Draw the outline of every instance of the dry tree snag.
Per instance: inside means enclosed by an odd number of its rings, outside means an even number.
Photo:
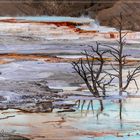
[[[116,19],[118,24],[118,30],[119,36],[117,41],[118,45],[117,48],[107,45],[103,45],[109,47],[110,49],[110,53],[113,57],[117,63],[117,67],[116,68],[113,64],[112,67],[112,69],[117,73],[115,74],[107,73],[110,75],[114,77],[118,78],[119,82],[119,95],[122,95],[122,92],[126,91],[126,90],[132,81],[135,83],[137,89],[138,91],[138,86],[135,78],[138,76],[139,76],[140,72],[140,66],[134,66],[136,67],[132,70],[128,70],[127,78],[123,77],[123,70],[127,63],[126,58],[131,55],[128,55],[124,54],[123,49],[124,51],[125,44],[126,46],[125,38],[128,33],[128,32],[123,33],[123,17],[121,12],[120,15],[119,19]],[[126,79],[126,82],[125,80]]]
[[[132,70],[128,70],[128,73],[126,77],[123,77],[124,74],[123,71],[127,63],[126,58],[131,55],[125,55],[123,51],[126,43],[125,42],[125,38],[128,33],[129,32],[125,32],[124,34],[123,30],[124,16],[123,18],[122,13],[120,13],[119,19],[115,18],[117,20],[118,26],[119,39],[117,41],[118,45],[117,48],[107,45],[104,46],[108,46],[106,47],[110,48],[110,53],[113,57],[115,61],[116,63],[117,61],[117,67],[116,67],[113,65],[111,65],[113,70],[115,71],[115,74],[110,73],[106,72],[108,74],[114,77],[114,78],[118,78],[119,91],[119,95],[122,96],[122,93],[127,90],[127,89],[131,82],[135,82],[133,83],[137,86],[136,87],[138,91],[138,86],[137,82],[135,78],[139,76],[140,72],[140,66],[134,66],[136,67]],[[121,99],[119,101],[120,108],[119,112],[120,120],[122,120],[122,107],[123,103]]]
[[[85,55],[86,59],[87,60],[80,59],[76,62],[72,62],[73,67],[74,69],[79,75],[82,78],[90,92],[92,93],[94,97],[97,97],[106,96],[106,90],[107,86],[109,86],[114,78],[110,75],[104,73],[104,66],[105,60],[104,56],[107,52],[108,54],[108,50],[102,50],[99,48],[100,44],[96,42],[96,47],[90,46],[89,47],[91,48],[91,52],[90,53],[85,50],[82,54]],[[103,104],[101,100],[100,99],[101,111],[103,110]]]

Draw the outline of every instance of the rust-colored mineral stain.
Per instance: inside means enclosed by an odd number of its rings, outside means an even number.
[[[52,21],[48,22],[50,21],[34,21],[22,20],[18,20],[14,18],[9,18],[11,19],[4,19],[0,20],[0,22],[13,23],[29,23],[39,25],[56,25],[58,27],[64,26],[69,28],[76,32],[81,33],[96,33],[99,31],[95,30],[91,30],[87,31],[89,30],[84,30],[76,27],[79,26],[80,26],[84,24],[84,23],[77,22],[71,21],[63,21],[55,22],[57,21],[50,22]]]
[[[10,62],[5,60],[0,60],[0,64],[6,64]]]
[[[114,33],[110,33],[110,38],[116,38]]]
[[[5,54],[0,54],[0,64],[4,64],[9,63],[15,61],[22,60],[31,61],[35,61],[44,60],[45,62],[52,63],[64,63],[62,62],[70,63],[74,61],[79,61],[79,58],[63,58],[55,56],[50,56],[42,54],[22,54],[12,53],[9,53]],[[125,61],[127,62],[126,63],[129,65],[140,62],[140,60],[133,60],[129,59]],[[112,62],[112,58],[105,58],[103,59],[107,61],[106,65],[107,63],[108,65],[111,60]],[[95,57],[93,60],[93,58],[89,58],[90,61],[95,61],[99,59]],[[2,59],[8,59],[6,58],[11,59],[15,59],[13,60],[9,60],[11,61],[5,60]],[[84,61],[86,61],[86,58],[80,58]]]
[[[0,19],[0,23],[1,22],[13,23],[17,23],[17,20],[14,18],[9,18],[11,19],[7,18],[9,19]]]

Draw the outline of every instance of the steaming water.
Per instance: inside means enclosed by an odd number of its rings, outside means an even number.
[[[95,30],[103,33],[108,32],[116,32],[116,29],[114,28],[104,26],[100,26],[99,22],[94,20],[95,19],[92,19],[88,17],[77,17],[79,18],[74,17],[70,17],[56,16],[25,16],[21,17],[12,17],[15,18],[18,20],[34,21],[35,22],[70,22],[81,23],[84,25],[80,26],[78,26],[76,27],[84,30],[89,31]],[[0,19],[10,19],[10,17],[4,18],[5,17],[0,17]]]
[[[16,19],[22,19],[30,21],[38,21],[53,22],[77,22],[84,23],[88,23],[92,21],[94,21],[94,20],[87,17],[80,17],[78,18],[74,17],[70,17],[56,16],[26,16],[24,17],[16,17]]]

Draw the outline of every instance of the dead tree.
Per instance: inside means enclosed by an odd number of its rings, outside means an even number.
[[[115,61],[116,64],[117,62],[117,68],[115,65],[111,65],[112,68],[115,72],[115,74],[110,73],[106,72],[108,74],[114,77],[114,78],[118,78],[119,93],[120,97],[124,91],[126,91],[129,86],[131,82],[135,82],[134,83],[136,86],[137,90],[139,89],[138,86],[137,82],[135,78],[139,76],[140,72],[140,66],[134,66],[136,67],[132,70],[128,70],[128,73],[126,77],[122,76],[124,75],[123,71],[126,65],[128,65],[127,62],[127,57],[131,55],[127,55],[123,53],[125,52],[123,51],[126,44],[125,42],[125,38],[128,33],[128,32],[123,33],[123,25],[124,21],[123,23],[124,16],[123,18],[122,13],[120,13],[120,15],[119,19],[115,18],[118,24],[118,30],[119,28],[118,32],[119,36],[117,41],[118,45],[117,48],[107,45],[103,45],[109,47],[110,49],[110,53],[113,57]],[[119,101],[120,108],[119,111],[120,120],[122,120],[122,111],[123,103],[121,99]]]
[[[81,58],[76,62],[72,62],[73,67],[74,69],[79,75],[82,78],[90,92],[92,93],[94,97],[106,96],[106,90],[107,86],[111,85],[111,83],[114,78],[110,75],[103,73],[104,69],[105,59],[104,55],[109,51],[107,50],[102,50],[99,48],[100,44],[96,42],[96,47],[90,46],[89,47],[91,48],[91,52],[90,53],[85,50],[82,54],[86,56],[85,60]],[[100,99],[101,111],[103,110],[103,104],[101,100]]]
[[[125,40],[125,38],[128,33],[128,32],[123,33],[123,17],[121,12],[120,15],[119,19],[117,19],[115,18],[118,24],[118,30],[119,28],[118,32],[119,36],[117,41],[118,45],[117,48],[107,45],[103,45],[109,47],[110,49],[110,53],[113,57],[115,59],[115,63],[117,63],[117,67],[116,67],[113,65],[111,65],[113,70],[117,73],[115,74],[114,74],[106,72],[108,74],[114,77],[118,78],[119,82],[119,95],[122,95],[122,92],[126,91],[126,90],[132,81],[135,83],[137,90],[138,88],[138,86],[135,78],[138,76],[139,76],[140,72],[140,66],[136,66],[133,70],[128,70],[128,75],[127,73],[126,81],[122,78],[124,78],[123,75],[123,70],[124,68],[127,64],[127,57],[131,55],[128,55],[124,54],[123,49],[124,51],[124,46],[126,45]]]

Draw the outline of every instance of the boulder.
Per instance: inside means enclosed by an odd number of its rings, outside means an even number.
[[[39,113],[52,112],[53,110],[53,106],[52,101],[42,101],[37,103],[31,104],[23,105],[16,108],[17,109],[27,112],[34,113]]]

